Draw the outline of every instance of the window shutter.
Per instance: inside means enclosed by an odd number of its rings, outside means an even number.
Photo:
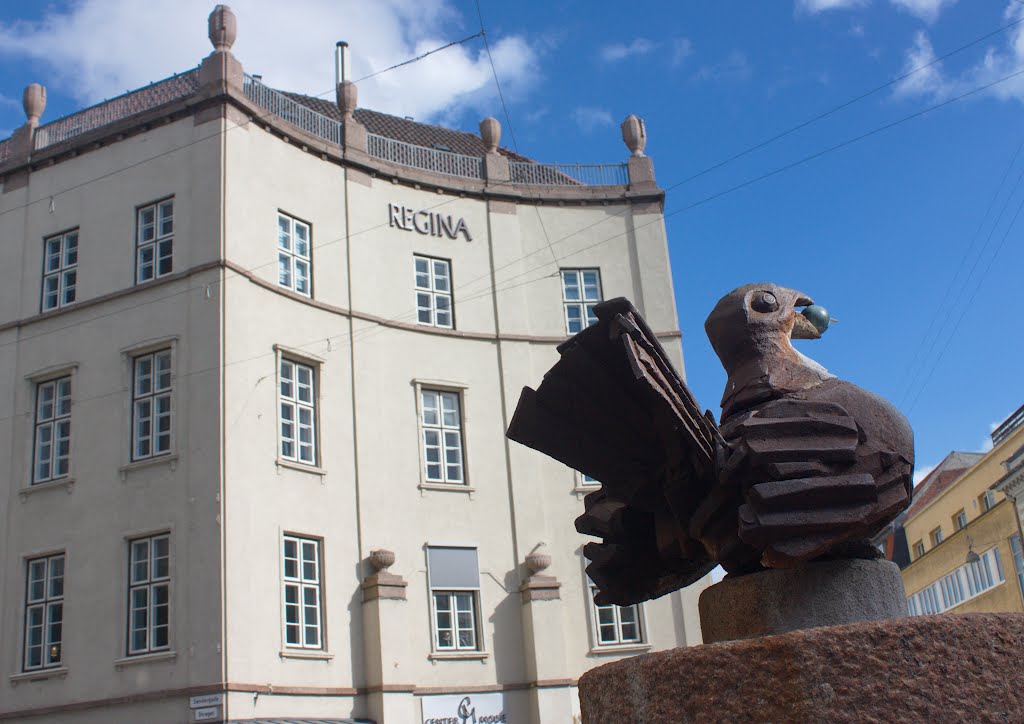
[[[476,548],[448,547],[429,547],[427,551],[428,555],[428,575],[431,589],[479,589],[479,568],[477,552]]]

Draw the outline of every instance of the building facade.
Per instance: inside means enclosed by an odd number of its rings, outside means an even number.
[[[1019,519],[1013,502],[993,487],[1005,473],[1004,462],[1010,452],[1024,445],[1023,426],[1000,439],[990,452],[984,454],[952,453],[915,489],[915,499],[902,521],[910,551],[910,563],[901,570],[911,616],[951,612],[1024,612],[1024,568]]]
[[[257,720],[279,717],[410,722],[464,721],[567,722],[579,715],[575,683],[584,670],[622,656],[701,642],[696,601],[703,584],[633,607],[595,607],[574,519],[596,483],[504,438],[521,387],[536,383],[557,358],[556,346],[590,322],[594,302],[620,295],[634,300],[681,370],[683,361],[662,212],[664,195],[655,182],[642,122],[631,116],[623,125],[629,162],[589,168],[538,164],[499,147],[500,125],[487,118],[476,136],[358,109],[355,84],[339,82],[337,104],[275,90],[246,74],[232,52],[235,16],[221,5],[209,17],[214,52],[196,69],[42,126],[45,89],[26,89],[27,124],[0,146],[0,459],[5,469],[0,557],[0,720],[61,722]]]

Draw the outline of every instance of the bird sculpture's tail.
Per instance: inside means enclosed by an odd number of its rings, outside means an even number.
[[[669,593],[702,578],[714,565],[703,546],[682,529],[715,482],[716,457],[722,448],[721,436],[710,413],[704,414],[649,327],[629,301],[621,297],[596,306],[598,322],[559,346],[560,361],[547,373],[537,391],[525,387],[507,434],[511,439],[538,450],[601,482],[601,488],[585,497],[585,512],[576,521],[577,531],[604,539],[585,546],[589,576],[599,590],[597,602],[627,604]]]

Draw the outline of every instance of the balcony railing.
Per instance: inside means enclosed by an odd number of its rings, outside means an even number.
[[[37,128],[34,135],[34,149],[39,150],[134,115],[192,95],[198,90],[198,68],[169,78],[96,105]]]
[[[244,75],[243,88],[246,96],[259,107],[312,135],[341,146],[343,135],[341,122],[323,115],[292,99],[280,92],[264,85],[258,80],[248,75]]]
[[[584,185],[593,186],[628,185],[627,164],[541,164],[526,162],[510,162],[510,174],[512,183],[538,185],[579,186]]]
[[[195,69],[157,82],[39,127],[34,132],[34,149],[40,150],[129,117],[193,95],[199,90],[199,70]],[[367,152],[370,156],[390,163],[454,177],[482,180],[485,175],[483,158],[413,144],[367,132]],[[517,184],[576,187],[581,186],[619,186],[628,184],[627,164],[542,164],[512,161],[510,165],[511,182]],[[290,123],[308,134],[339,146],[343,145],[343,123],[318,112],[282,93],[265,85],[256,78],[245,74],[242,87],[247,98],[266,112]],[[0,164],[10,159],[11,139],[0,141]]]
[[[483,158],[470,156],[419,146],[377,135],[367,133],[367,150],[369,155],[392,163],[422,169],[436,173],[465,178],[483,179]]]

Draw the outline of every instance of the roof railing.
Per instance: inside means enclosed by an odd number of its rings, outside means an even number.
[[[510,166],[510,176],[513,183],[536,185],[579,186],[601,186],[624,185],[629,184],[627,164],[543,164],[511,161]]]
[[[1021,406],[1005,420],[996,427],[991,434],[991,438],[994,446],[998,445],[1010,435],[1010,434],[1024,423],[1024,406]]]
[[[265,85],[257,79],[247,74],[245,74],[243,84],[245,96],[259,107],[312,135],[340,146],[343,138],[342,123],[317,112],[279,92]]]
[[[484,175],[484,165],[483,158],[415,145],[378,135],[367,133],[367,151],[370,156],[389,162],[451,176],[475,179],[482,179]]]
[[[197,68],[157,82],[38,127],[34,134],[34,149],[39,150],[137,114],[195,94],[199,89]]]

